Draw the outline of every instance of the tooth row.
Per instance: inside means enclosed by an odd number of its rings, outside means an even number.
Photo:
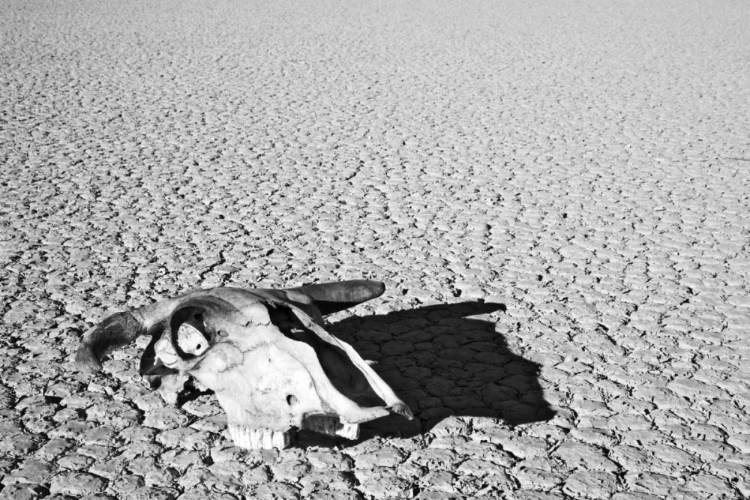
[[[359,424],[354,424],[342,423],[338,417],[316,415],[305,418],[303,422],[303,428],[309,430],[325,434],[339,436],[348,439],[357,439],[359,436]]]
[[[230,435],[236,446],[245,449],[270,449],[274,448],[283,449],[289,446],[292,441],[292,431],[277,431],[266,428],[252,428],[242,425],[230,425],[228,427]]]

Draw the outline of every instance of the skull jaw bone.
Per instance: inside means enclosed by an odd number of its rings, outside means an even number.
[[[245,424],[228,423],[228,432],[236,447],[252,450],[277,448],[282,449],[289,447],[294,441],[296,432],[294,429],[284,430],[275,430],[271,428],[261,428],[251,427]],[[337,416],[316,415],[304,418],[301,429],[310,430],[322,434],[353,440],[359,438],[359,424],[343,424]]]
[[[273,346],[265,346],[242,355],[243,361],[234,365],[234,370],[224,370],[217,374],[213,369],[208,374],[203,366],[192,373],[199,382],[213,387],[218,400],[227,415],[229,433],[236,446],[247,449],[286,448],[293,443],[297,429],[309,430],[323,434],[355,440],[359,437],[359,423],[388,415],[389,411],[383,408],[361,408],[349,400],[340,401],[336,412],[323,401],[306,373],[300,371],[289,355]],[[239,356],[235,349],[226,345],[214,352],[224,352],[223,358]],[[271,366],[284,367],[281,371],[270,370]],[[254,390],[248,392],[241,389],[254,385]],[[279,391],[279,387],[284,387],[286,391]],[[354,421],[342,421],[347,417]],[[238,368],[244,365],[244,371]]]

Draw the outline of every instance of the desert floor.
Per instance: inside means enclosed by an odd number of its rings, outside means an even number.
[[[742,1],[520,0],[413,1],[95,0],[4,0],[0,6],[0,330],[0,496],[7,498],[239,499],[387,499],[740,498],[750,494],[750,257],[750,3]],[[334,440],[303,432],[290,449],[246,452],[232,446],[223,412],[212,393],[193,394],[176,407],[165,404],[137,372],[147,337],[112,353],[99,374],[82,371],[72,362],[82,334],[112,312],[133,309],[193,288],[233,283],[279,287],[355,278],[381,279],[388,285],[383,297],[329,318],[329,331],[352,344],[415,411],[414,422],[394,416],[365,425],[358,441]]]

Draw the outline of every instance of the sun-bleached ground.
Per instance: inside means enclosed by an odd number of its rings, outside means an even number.
[[[7,498],[324,498],[347,499],[738,498],[750,494],[749,351],[750,3],[738,1],[320,1],[6,1],[0,5],[0,382],[0,495]],[[237,282],[279,287],[361,277],[384,280],[389,288],[382,298],[331,318],[331,331],[353,344],[411,406],[418,418],[414,426],[397,419],[371,424],[358,442],[333,442],[302,434],[298,446],[280,452],[244,453],[230,446],[222,411],[210,393],[175,409],[164,404],[136,374],[145,339],[112,355],[102,375],[77,372],[71,362],[81,334],[110,312],[133,308],[194,288]]]

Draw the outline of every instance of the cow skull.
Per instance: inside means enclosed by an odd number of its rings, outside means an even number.
[[[290,444],[295,429],[307,429],[352,439],[358,438],[359,424],[394,412],[412,418],[411,410],[350,346],[321,328],[323,315],[338,311],[382,294],[383,284],[366,280],[306,286],[288,290],[244,289],[225,287],[191,293],[130,312],[112,316],[87,333],[77,355],[78,362],[96,369],[101,367],[100,360],[111,349],[128,342],[140,334],[151,333],[152,339],[141,360],[141,373],[172,387],[178,386],[190,376],[214,391],[228,418],[229,432],[236,445],[247,449],[284,448]]]

